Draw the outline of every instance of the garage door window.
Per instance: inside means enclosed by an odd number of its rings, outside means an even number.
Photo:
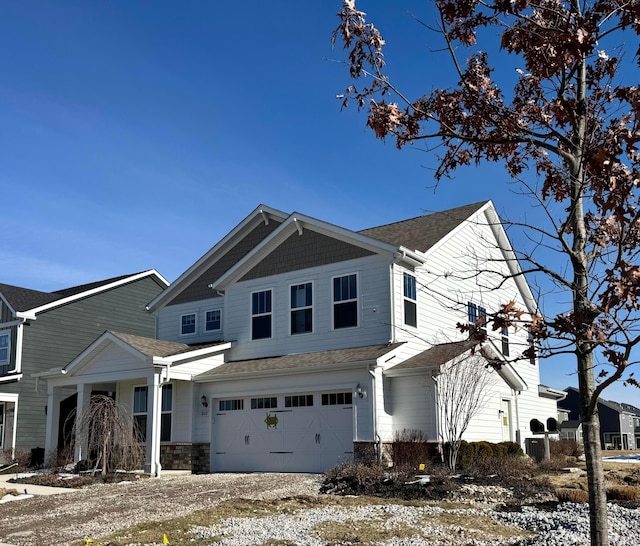
[[[292,407],[304,407],[313,406],[313,395],[295,395],[291,396],[285,396],[285,407],[289,408]]]
[[[264,397],[260,398],[251,398],[251,409],[272,409],[277,408],[277,397]]]
[[[322,406],[331,405],[348,405],[352,404],[352,392],[347,392],[328,393],[322,394]]]
[[[244,399],[230,399],[226,400],[219,400],[219,411],[235,411],[244,409]]]

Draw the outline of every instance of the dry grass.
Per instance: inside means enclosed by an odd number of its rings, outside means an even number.
[[[326,496],[322,497],[297,497],[274,501],[256,501],[241,499],[230,500],[212,509],[195,512],[183,518],[137,525],[100,540],[100,545],[123,546],[133,543],[147,544],[162,543],[163,534],[167,535],[173,546],[203,546],[212,544],[213,538],[200,539],[190,531],[195,527],[210,527],[230,518],[254,518],[258,526],[260,518],[272,515],[293,515],[308,509],[329,506],[339,506],[346,509],[366,505],[390,505],[390,500],[371,497],[351,497]],[[394,538],[408,538],[416,536],[426,540],[441,538],[441,535],[429,535],[429,528],[437,525],[445,527],[452,533],[470,543],[476,540],[496,540],[507,537],[525,538],[533,534],[498,523],[488,516],[475,515],[463,516],[444,512],[440,514],[430,514],[411,523],[390,523],[391,514],[365,519],[350,519],[343,522],[330,521],[318,524],[314,529],[325,545],[349,544],[372,545]],[[409,501],[392,501],[395,505],[420,506],[425,503]],[[282,542],[271,540],[265,543],[271,546],[285,546]],[[79,546],[84,543],[78,542],[73,546]]]
[[[15,489],[12,489],[0,488],[0,498],[4,497],[6,495],[13,495],[15,496],[19,494]]]

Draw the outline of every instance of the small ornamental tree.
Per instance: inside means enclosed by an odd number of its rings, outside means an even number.
[[[118,404],[112,398],[102,395],[93,395],[87,407],[76,418],[74,413],[71,417],[75,419],[72,435],[76,444],[84,448],[93,467],[93,476],[100,469],[103,476],[120,470],[127,471],[138,469],[143,466],[145,458],[145,447],[141,440],[141,435],[134,420],[124,407]]]
[[[468,352],[442,366],[438,374],[432,378],[437,386],[436,406],[438,410],[440,438],[446,447],[445,456],[447,465],[452,472],[456,471],[458,454],[462,443],[462,438],[469,425],[470,421],[482,410],[489,398],[493,384],[495,372],[487,366],[487,361],[480,354]]]
[[[350,77],[358,81],[367,75],[365,87],[349,86],[343,96],[343,107],[353,101],[367,112],[367,124],[380,139],[393,138],[398,147],[434,139],[438,142],[436,180],[444,178],[461,166],[476,165],[484,161],[500,162],[542,212],[546,222],[512,224],[527,230],[531,248],[516,249],[524,273],[544,275],[569,304],[554,316],[528,318],[510,302],[487,320],[492,328],[527,327],[533,343],[525,359],[537,349],[543,357],[566,352],[575,354],[589,491],[591,544],[608,545],[606,494],[601,454],[597,400],[605,388],[620,379],[638,387],[629,366],[635,361],[634,351],[640,340],[640,265],[639,140],[640,91],[638,81],[638,35],[640,31],[640,0],[434,0],[438,31],[457,75],[457,83],[448,88],[436,89],[416,98],[407,97],[384,75],[383,36],[355,6],[355,0],[345,0],[333,38],[347,48]],[[496,83],[494,67],[514,61],[513,82]],[[488,51],[498,51],[493,59]]]

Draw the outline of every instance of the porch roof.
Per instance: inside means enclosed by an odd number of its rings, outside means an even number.
[[[308,353],[303,353],[227,362],[196,377],[196,381],[212,381],[223,380],[250,375],[266,375],[274,372],[287,373],[300,373],[320,371],[329,368],[337,368],[374,362],[403,344],[402,342],[385,344]]]

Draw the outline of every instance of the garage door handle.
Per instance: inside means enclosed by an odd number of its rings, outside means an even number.
[[[316,444],[320,444],[321,436],[318,432],[317,434],[316,432],[315,439]]]
[[[249,445],[250,441],[250,437],[249,435],[245,435],[244,439],[245,445]]]

